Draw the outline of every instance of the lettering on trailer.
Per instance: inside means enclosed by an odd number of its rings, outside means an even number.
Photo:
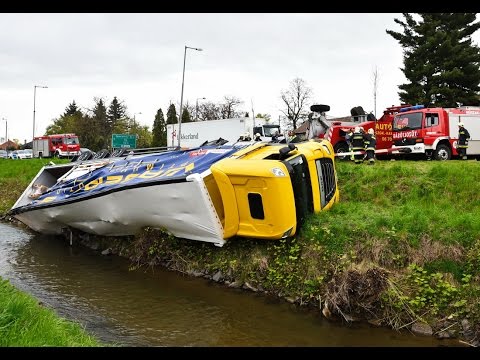
[[[398,139],[407,138],[414,138],[418,137],[419,133],[417,130],[411,130],[409,131],[394,132],[393,135],[393,139],[398,140]]]
[[[379,123],[377,122],[375,126],[375,132],[377,140],[378,141],[392,141],[392,124],[390,123]]]
[[[177,180],[181,181],[194,171],[200,173],[209,169],[212,164],[238,151],[238,147],[208,148],[174,151],[162,154],[144,156],[133,160],[119,159],[97,168],[93,168],[86,174],[56,184],[27,206],[60,201],[73,198],[81,198],[90,194],[142,183]]]
[[[182,133],[181,135],[181,139],[185,140],[190,139],[197,139],[198,141],[199,136],[198,132],[195,134],[190,133],[188,134]]]

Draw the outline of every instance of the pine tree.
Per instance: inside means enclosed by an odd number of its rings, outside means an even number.
[[[167,112],[167,124],[177,124],[178,122],[178,118],[176,112],[176,110],[174,104],[170,104],[170,105]]]
[[[77,107],[74,101],[66,107],[64,113],[58,119],[54,119],[52,124],[47,127],[45,133],[46,135],[68,133],[74,133],[78,135],[78,130],[81,120],[84,115]]]
[[[73,100],[65,109],[63,116],[76,115],[81,112],[78,108],[75,102],[75,100]]]
[[[480,22],[476,22],[476,13],[419,13],[420,20],[415,20],[412,14],[404,13],[405,22],[394,18],[395,22],[403,27],[403,33],[387,30],[385,31],[399,42],[404,49],[404,66],[402,70],[409,83],[399,85],[399,96],[402,103],[433,105],[440,107],[454,107],[459,103],[466,105],[477,105],[480,88],[480,48],[472,42],[471,35],[480,28]]]
[[[98,132],[98,136],[94,148],[97,149],[108,148],[111,143],[111,133],[109,133],[109,127],[107,114],[107,110],[104,102],[102,98],[94,98],[95,104],[93,111],[93,124],[94,126],[92,130]]]
[[[187,108],[183,108],[182,111],[182,123],[186,123],[194,121],[191,118],[190,112],[189,112]]]
[[[122,102],[118,101],[117,97],[115,96],[110,105],[108,109],[107,116],[107,127],[110,135],[116,132],[121,133],[125,132],[127,127],[126,120],[126,106]]]
[[[163,112],[161,108],[160,107],[157,111],[153,125],[152,131],[153,135],[152,144],[153,147],[158,147],[167,146],[166,131],[166,125]]]

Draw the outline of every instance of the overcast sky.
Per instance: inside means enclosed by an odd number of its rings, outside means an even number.
[[[360,105],[367,111],[374,111],[373,90],[373,72],[376,66],[379,74],[376,112],[379,117],[385,107],[399,104],[398,85],[406,81],[402,72],[402,48],[385,30],[400,30],[393,18],[403,18],[401,14],[385,13],[249,14],[234,13],[164,14],[104,14],[83,13],[79,14],[4,14],[0,15],[0,117],[8,120],[8,137],[23,142],[32,140],[34,85],[49,86],[36,90],[35,136],[42,135],[53,119],[59,117],[73,100],[83,109],[92,109],[95,97],[103,97],[108,105],[114,96],[125,103],[130,116],[151,129],[156,112],[160,107],[165,114],[170,103],[180,104],[184,50],[184,46],[203,48],[202,52],[187,50],[185,77],[184,101],[194,105],[197,98],[205,97],[207,101],[220,102],[225,95],[234,96],[244,101],[240,109],[251,112],[253,102],[254,113],[268,113],[277,121],[283,107],[279,95],[295,77],[301,78],[312,88],[314,103],[331,105],[329,115],[348,116],[352,107]],[[0,138],[5,137],[5,120],[0,125]],[[472,37],[478,46],[480,40],[479,31]]]

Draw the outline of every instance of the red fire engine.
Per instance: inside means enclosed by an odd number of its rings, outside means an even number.
[[[52,135],[47,135],[33,138],[33,157],[59,157],[57,158],[66,157],[72,157],[80,154],[80,146],[78,137],[74,134],[56,134]]]
[[[404,108],[394,117],[392,129],[393,143],[392,150],[392,154],[400,154],[417,155],[438,160],[447,160],[458,156],[457,148],[458,132],[458,123],[463,122],[470,135],[467,156],[473,158],[480,160],[480,107],[472,106],[463,106],[456,108],[426,108],[422,105],[417,105]]]

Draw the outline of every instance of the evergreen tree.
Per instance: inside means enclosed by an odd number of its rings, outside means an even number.
[[[480,88],[480,50],[478,46],[472,43],[471,35],[480,28],[480,22],[476,22],[476,13],[419,13],[420,20],[415,20],[412,14],[404,13],[405,21],[394,19],[396,23],[402,26],[403,33],[387,30],[385,31],[399,42],[404,49],[404,66],[402,70],[409,83],[399,85],[399,96],[402,103],[433,105],[440,107],[455,107],[458,102],[467,105],[477,105]]]
[[[166,133],[166,125],[163,112],[161,108],[160,107],[157,111],[153,125],[152,134],[153,132],[152,145],[154,147],[156,147],[167,146]]]
[[[187,108],[183,108],[182,111],[182,123],[192,122],[192,121],[190,113]]]
[[[176,110],[174,104],[170,104],[170,105],[167,111],[167,124],[177,124],[178,122],[178,118],[176,112]]]
[[[45,133],[46,135],[68,133],[74,133],[78,135],[78,126],[80,125],[83,115],[81,111],[77,107],[74,101],[66,107],[64,114],[59,117],[58,119],[54,119],[52,124],[47,127]]]
[[[126,132],[127,125],[126,118],[126,106],[122,102],[118,101],[117,97],[115,96],[110,105],[108,109],[107,116],[107,128],[109,132],[110,136],[114,133],[121,133]]]
[[[107,114],[107,110],[104,102],[102,98],[94,98],[95,104],[93,111],[93,127],[92,131],[97,132],[96,145],[94,148],[97,149],[108,148],[111,144],[111,134],[109,131],[109,127]]]
[[[63,116],[76,115],[81,112],[78,108],[75,102],[75,100],[73,100],[65,109]]]

